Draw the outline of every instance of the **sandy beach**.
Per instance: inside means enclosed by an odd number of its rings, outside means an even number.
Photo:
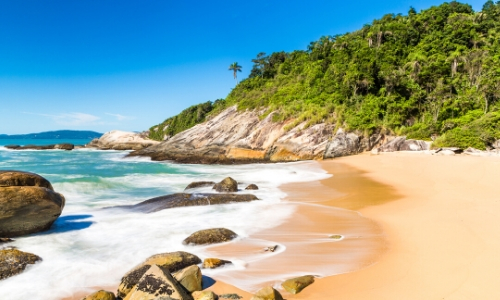
[[[209,288],[219,294],[238,293],[245,300],[251,298],[251,292],[259,287],[241,287],[246,277],[261,276],[265,285],[279,286],[280,281],[289,278],[290,274],[303,275],[336,272],[340,275],[317,278],[315,283],[294,296],[281,290],[285,299],[500,299],[500,292],[496,286],[500,278],[500,259],[497,254],[500,250],[500,227],[497,223],[500,216],[500,202],[494,190],[500,174],[500,158],[460,156],[448,157],[401,152],[379,155],[366,154],[319,162],[305,162],[318,165],[334,176],[321,181],[281,186],[288,196],[281,205],[295,205],[295,214],[280,226],[239,241],[211,247],[208,252],[215,257],[244,260],[248,262],[245,271],[229,270],[214,276],[216,283]],[[261,248],[276,243],[287,250],[274,254],[263,253]],[[337,242],[328,238],[333,234],[342,234],[344,239]],[[230,284],[238,281],[240,289]],[[266,259],[253,259],[268,255]]]

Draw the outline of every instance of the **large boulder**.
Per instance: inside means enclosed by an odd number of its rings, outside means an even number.
[[[399,136],[401,137],[396,137],[392,139],[378,148],[378,151],[383,152],[409,151],[420,151],[429,150],[429,145],[426,141],[409,139],[407,140],[405,136]]]
[[[283,300],[283,298],[280,293],[271,286],[268,286],[261,289],[255,293],[251,299],[252,300]]]
[[[341,129],[339,129],[336,134],[333,138],[327,145],[324,154],[325,159],[352,155],[357,154],[362,151],[360,144],[360,137],[353,133],[346,133]]]
[[[308,275],[307,276],[303,276],[290,279],[287,280],[282,283],[282,287],[287,291],[292,294],[297,294],[299,293],[305,288],[311,284],[314,283],[314,276]]]
[[[257,190],[259,189],[257,185],[255,184],[251,184],[249,185],[244,189],[247,190]]]
[[[197,182],[193,182],[188,185],[184,190],[185,190],[202,187],[213,187],[216,183],[212,181],[199,181]]]
[[[164,300],[193,300],[192,296],[186,292],[182,286],[175,280],[167,269],[153,264],[144,274],[124,299],[125,300]]]
[[[200,258],[190,253],[179,251],[178,252],[164,253],[151,256],[144,262],[127,273],[122,279],[117,292],[117,297],[123,298],[127,295],[149,269],[152,265],[156,265],[172,273],[176,272],[192,265],[195,265],[201,263]]]
[[[213,292],[208,290],[207,290],[203,291],[199,291],[192,293],[194,300],[216,300],[220,298]]]
[[[146,139],[138,133],[113,130],[102,135],[99,139],[95,139],[90,142],[86,147],[92,148],[96,148],[104,150],[138,150],[146,148],[155,145],[159,144],[160,142]]]
[[[161,210],[179,207],[196,206],[201,206],[225,204],[254,201],[259,200],[254,194],[231,194],[225,193],[221,194],[203,193],[196,194],[182,193],[173,194],[154,198],[139,203],[135,205],[125,206],[118,206],[113,208],[128,209],[148,213],[156,212]]]
[[[101,290],[87,296],[81,300],[114,300],[116,299],[115,295],[112,292]]]
[[[202,245],[220,243],[227,242],[232,240],[238,236],[235,232],[225,228],[215,228],[211,229],[207,229],[198,231],[192,234],[183,241],[184,244],[191,245]]]
[[[214,189],[218,192],[237,192],[238,190],[238,185],[237,181],[230,177],[227,177],[220,182],[214,185],[213,189]]]
[[[14,237],[47,230],[61,214],[64,207],[65,201],[64,196],[53,191],[51,184],[44,178],[36,174],[24,172],[10,171],[2,171],[0,174],[0,236],[5,237]]]
[[[173,276],[189,293],[193,293],[193,292],[202,290],[202,274],[200,268],[196,265],[192,265],[179,271],[174,273]]]
[[[15,249],[4,249],[0,251],[0,280],[13,276],[22,272],[30,264],[34,264],[39,261],[41,261],[41,258],[34,254],[23,252],[19,250]]]

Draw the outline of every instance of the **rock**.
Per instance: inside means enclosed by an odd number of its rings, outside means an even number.
[[[104,150],[137,150],[144,149],[153,145],[159,144],[160,142],[147,139],[143,138],[140,133],[128,132],[115,130],[106,133],[102,135],[99,139],[95,139],[90,142],[86,147],[92,148],[96,148]]]
[[[238,190],[238,184],[233,178],[229,177],[227,177],[220,182],[214,185],[213,189],[214,189],[218,192],[237,192]]]
[[[5,237],[14,237],[47,230],[61,214],[64,207],[65,201],[64,196],[53,191],[50,183],[44,178],[36,174],[23,172],[11,171],[2,171],[0,174],[0,236]]]
[[[49,181],[43,177],[37,174],[28,172],[18,171],[10,171],[0,171],[0,187],[11,186],[29,186],[44,187],[53,190],[53,188]]]
[[[479,150],[471,147],[465,149],[463,153],[468,155],[479,156],[487,156],[488,154],[488,152]]]
[[[36,255],[29,253],[20,251],[16,249],[4,249],[0,251],[0,280],[13,276],[22,272],[30,264],[34,264],[42,259]]]
[[[283,298],[280,293],[271,286],[269,286],[261,289],[255,293],[251,299],[252,300],[283,300]]]
[[[15,240],[8,238],[0,238],[0,244],[12,242]]]
[[[406,137],[395,137],[395,138],[384,144],[378,149],[380,153],[381,152],[395,152],[400,150],[401,146],[405,143],[406,139]]]
[[[219,295],[219,298],[228,299],[235,299],[237,300],[243,298],[243,297],[237,294],[233,293],[229,293],[227,294],[223,294]]]
[[[223,260],[216,258],[205,258],[203,262],[202,268],[207,269],[212,269],[220,267],[226,264],[232,264],[232,262],[227,260]]]
[[[56,144],[54,147],[54,149],[67,150],[67,151],[72,150],[76,147],[75,146],[74,144],[67,143],[63,143],[61,144]]]
[[[439,155],[448,156],[453,156],[457,154],[454,151],[450,150],[440,150],[439,152],[435,152],[435,154]]]
[[[75,145],[67,143],[63,143],[61,144],[41,145],[40,146],[34,145],[27,145],[23,146],[15,145],[10,145],[4,146],[8,149],[17,150],[52,150],[56,149],[67,150],[73,150]]]
[[[500,140],[496,140],[492,145],[492,147],[496,149],[500,149]]]
[[[192,293],[194,300],[217,300],[218,298],[218,297],[214,292],[210,291],[199,291]]]
[[[305,288],[311,284],[314,283],[314,277],[310,275],[306,275],[308,276],[303,276],[295,278],[289,279],[282,283],[282,286],[284,289],[292,294],[297,294],[299,293]]]
[[[278,247],[278,245],[273,245],[275,246],[272,246],[264,248],[264,251],[269,252],[275,252]]]
[[[134,205],[126,206],[117,206],[113,208],[128,209],[148,213],[156,212],[161,210],[179,207],[196,206],[216,205],[255,201],[255,200],[259,200],[254,194],[219,194],[201,193],[197,194],[181,193],[153,198]]]
[[[8,149],[15,150],[21,147],[20,145],[8,144],[10,145],[5,145],[4,147]]]
[[[185,190],[202,187],[212,187],[217,183],[210,181],[199,181],[197,182],[193,182],[188,185],[184,190]]]
[[[173,277],[190,293],[197,291],[202,291],[202,274],[200,268],[196,265],[192,265],[181,270],[173,274]]]
[[[235,232],[224,228],[215,228],[213,229],[207,229],[198,231],[192,234],[187,238],[183,242],[183,244],[192,245],[202,245],[220,243],[227,242],[232,240],[238,236]]]
[[[438,148],[435,152],[436,154],[441,152],[444,151],[453,152],[455,154],[459,154],[463,153],[463,149],[455,147],[446,147],[442,148]]]
[[[152,265],[144,274],[130,292],[123,300],[189,300],[194,299],[184,289],[172,276],[167,269],[160,267],[156,265]]]
[[[146,261],[127,273],[122,279],[117,292],[117,297],[124,298],[137,283],[140,279],[152,265],[156,265],[170,272],[176,272],[192,265],[195,265],[201,263],[200,258],[192,254],[186,252],[178,251],[179,252],[164,253],[151,256]]]
[[[401,137],[396,137],[392,139],[388,142],[382,145],[377,151],[384,152],[409,151],[420,151],[429,150],[431,144],[422,140],[417,140],[409,139],[407,140],[405,136]]]
[[[336,240],[339,240],[343,238],[343,236],[341,235],[331,235],[329,238]]]
[[[346,133],[341,129],[339,129],[334,137],[333,137],[332,141],[327,144],[324,156],[325,159],[345,156],[357,154],[362,151],[360,144],[360,137],[353,133]]]
[[[259,189],[257,185],[253,184],[248,185],[245,189],[246,190],[257,190]]]
[[[116,299],[114,294],[111,292],[101,290],[87,296],[81,300],[114,300]]]

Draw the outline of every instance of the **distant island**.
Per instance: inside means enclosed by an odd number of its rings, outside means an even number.
[[[91,131],[86,131],[64,130],[57,131],[52,131],[36,133],[24,134],[14,135],[0,134],[0,139],[89,139],[100,138],[102,135],[102,133]]]

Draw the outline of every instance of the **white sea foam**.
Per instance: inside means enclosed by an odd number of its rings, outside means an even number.
[[[183,245],[182,240],[197,230],[216,227],[226,227],[236,232],[240,239],[267,228],[276,227],[292,214],[295,208],[291,205],[275,209],[275,204],[287,195],[277,187],[283,183],[324,179],[328,176],[323,170],[301,163],[243,165],[231,166],[183,165],[155,162],[139,158],[123,158],[124,152],[102,152],[85,150],[67,157],[62,174],[54,173],[51,166],[42,166],[41,173],[52,179],[55,190],[66,196],[66,206],[62,215],[49,231],[17,239],[12,245],[22,250],[39,255],[44,260],[19,275],[0,281],[1,299],[32,299],[43,300],[63,298],[79,291],[85,292],[89,287],[117,285],[126,272],[149,256],[158,253],[174,251],[187,251],[199,255],[203,260],[205,253],[204,248]],[[182,191],[189,182],[205,180],[218,181],[229,175],[237,180],[241,189],[254,182],[260,189],[256,191],[240,191],[239,193],[253,193],[262,200],[248,203],[169,209],[150,214],[133,213],[102,209],[103,207],[137,203],[152,197]],[[5,167],[17,167],[22,165],[17,152]],[[93,159],[95,164],[84,169],[80,155],[89,155],[86,159]],[[230,269],[244,270],[247,262],[235,260]],[[210,192],[210,188],[200,188],[189,192]],[[51,161],[54,168],[58,167],[56,158]],[[225,268],[210,272],[224,272]],[[122,171],[113,173],[114,168]]]

